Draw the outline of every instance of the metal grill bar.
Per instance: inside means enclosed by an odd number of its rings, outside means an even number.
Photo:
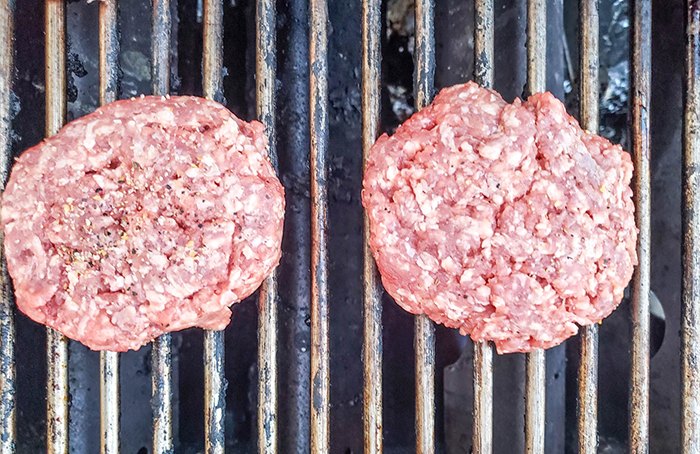
[[[697,259],[700,255],[700,199],[699,195],[700,171],[700,81],[697,76],[700,72],[700,2],[693,0],[688,0],[687,7],[686,29],[687,33],[684,128],[683,205],[683,265],[682,349],[683,357],[682,369],[683,388],[682,439],[685,453],[700,452],[700,427],[697,423],[700,419],[700,365],[697,360],[700,356],[700,332],[697,327],[700,316],[700,264]]]
[[[525,422],[525,451],[529,454],[537,454],[544,453],[545,429],[545,402],[546,372],[545,351],[540,349],[526,354],[526,390],[525,403],[526,407]],[[527,35],[527,81],[529,94],[546,91],[546,0],[528,0]]]
[[[488,454],[492,453],[493,433],[493,353],[492,346],[487,342],[475,342],[474,347],[473,382],[474,390],[473,427],[473,453],[478,454]],[[475,79],[478,84],[486,88],[492,88],[494,79],[493,59],[494,55],[494,29],[493,25],[494,13],[494,5],[493,0],[476,0],[475,7],[475,38],[474,42],[475,56]]]
[[[152,396],[153,432],[153,454],[173,454],[172,427],[172,384],[171,335],[167,333],[154,340],[152,346]]]
[[[15,380],[15,334],[13,306],[10,282],[4,255],[4,236],[0,231],[0,268],[2,287],[0,298],[0,454],[14,454],[16,441]],[[0,191],[3,190],[8,177],[11,164],[10,111],[13,67],[13,34],[14,0],[3,0],[0,4],[0,185]]]
[[[328,113],[327,6],[326,0],[310,0],[310,145],[311,189],[311,238],[312,242],[311,263],[312,274],[311,293],[311,425],[310,449],[312,454],[324,454],[329,452],[329,380],[328,296],[327,279],[327,213],[328,209],[327,184]]]
[[[630,428],[629,437],[630,453],[648,453],[649,441],[649,376],[650,324],[649,306],[651,257],[650,250],[650,219],[651,203],[650,162],[650,113],[651,35],[651,0],[635,0],[633,4],[633,45],[631,67],[631,81],[632,131],[631,142],[634,165],[634,196],[636,224],[639,229],[637,248],[639,263],[633,275],[631,312],[633,341],[630,398]],[[684,362],[689,358],[685,355]]]
[[[58,132],[65,123],[66,113],[66,77],[65,28],[65,0],[47,0],[45,6],[45,74],[46,96],[46,136],[51,136]],[[68,342],[66,337],[50,328],[47,328],[47,452],[51,454],[68,454]]]
[[[598,101],[599,97],[599,36],[598,0],[580,0],[580,7],[581,28],[580,37],[580,120],[583,128],[594,133],[598,133],[599,117]],[[580,359],[578,375],[578,399],[577,403],[578,421],[578,444],[579,454],[596,454],[598,445],[597,434],[597,400],[598,360],[598,325],[594,324],[582,328],[580,338]]]
[[[172,423],[172,372],[171,349],[171,334],[167,333],[154,340],[152,344],[152,399],[153,429],[153,454],[173,454]],[[170,4],[169,0],[153,0],[152,33],[152,73],[153,95],[166,95],[169,91],[170,63],[169,57],[171,26]]]
[[[277,304],[277,275],[275,271],[263,281],[259,296],[259,304],[258,327],[259,331],[258,358],[259,379],[258,384],[258,427],[259,453],[264,454],[273,454],[277,452]],[[263,124],[268,142],[268,155],[274,168],[278,171],[278,163],[275,136],[275,117],[276,113],[275,90],[276,62],[276,13],[274,0],[256,0],[256,87],[257,91],[256,102],[256,110],[258,118]]]
[[[363,212],[363,314],[364,328],[363,351],[363,403],[364,449],[365,454],[377,454],[383,451],[382,408],[382,308],[380,278],[369,246],[369,220],[366,212]],[[381,61],[380,44],[381,22],[381,0],[363,0],[362,9],[363,26],[362,35],[363,52],[362,57],[362,126],[363,172],[366,166],[370,150],[379,133],[380,111],[380,69]]]
[[[416,453],[421,454],[435,453],[435,388],[434,384],[435,364],[435,344],[434,323],[424,314],[416,315],[414,329],[416,405],[415,423],[416,437]],[[434,88],[435,54],[434,29],[434,0],[417,0],[415,4],[415,21],[416,25],[415,44],[415,71],[414,75],[415,97],[415,109],[419,110],[429,105],[432,100]]]
[[[206,330],[204,334],[204,379],[205,423],[205,454],[223,454],[225,447],[225,434],[224,430],[226,387],[224,372],[224,331],[218,331]]]
[[[119,353],[103,351],[100,355],[100,368],[101,454],[118,454],[120,450],[119,432],[120,428]],[[117,65],[119,50],[119,43],[117,33],[117,0],[105,0],[99,3],[99,62],[100,104],[103,105],[115,101],[117,97],[117,88],[118,72]]]
[[[598,363],[598,324],[582,327],[580,338],[580,361],[578,375],[578,400],[577,404],[578,418],[578,446],[580,454],[596,454],[598,448],[597,425],[597,399]]]
[[[223,454],[225,447],[225,427],[226,383],[224,373],[225,350],[224,341],[224,332],[206,330],[204,336],[204,368],[205,454]],[[203,7],[203,93],[205,97],[219,102],[223,101],[222,74],[223,34],[223,0],[205,0]]]
[[[119,354],[115,352],[100,352],[100,397],[101,419],[101,454],[118,454],[120,450],[119,431],[120,426],[119,422],[120,408],[119,377]]]

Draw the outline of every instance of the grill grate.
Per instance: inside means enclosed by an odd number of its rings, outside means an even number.
[[[327,185],[328,113],[327,0],[310,1],[310,89],[312,231],[311,368],[311,452],[329,453],[329,355],[327,265]],[[633,279],[632,321],[633,325],[632,379],[630,391],[630,452],[649,452],[649,319],[650,243],[650,149],[649,116],[651,52],[651,0],[633,1],[632,122],[632,148],[635,164],[635,201],[639,234],[638,251],[640,264]],[[688,0],[687,96],[685,104],[683,334],[683,443],[686,453],[700,450],[700,407],[697,402],[700,385],[700,335],[697,330],[700,272],[696,257],[700,256],[700,203],[696,193],[700,156],[697,123],[700,112],[700,95],[695,79],[700,70],[700,6],[697,1]],[[382,453],[382,307],[378,275],[368,245],[367,220],[365,216],[364,251],[364,420],[366,453]],[[264,282],[259,301],[259,452],[277,453],[277,281],[275,273]],[[416,440],[418,453],[435,453],[435,340],[433,323],[423,315],[415,317],[416,381]],[[56,133],[66,120],[65,0],[46,0],[46,136]],[[379,131],[381,0],[363,0],[362,131],[364,161]],[[277,167],[275,140],[275,0],[257,0],[256,52],[257,113],[269,137],[271,162]],[[47,452],[68,453],[68,405],[67,338],[49,329],[47,333]],[[15,398],[14,325],[9,280],[3,259],[2,296],[0,303],[0,454],[15,453]],[[225,378],[223,332],[205,332],[205,451],[214,454],[224,453]],[[597,452],[597,426],[598,328],[594,326],[582,329],[579,372],[578,427],[579,453]],[[171,335],[165,335],[153,342],[153,451],[158,454],[173,453]],[[598,130],[598,13],[596,0],[581,0],[581,124],[588,130]],[[478,342],[474,347],[474,452],[485,454],[492,451],[493,423],[493,353],[490,345]],[[0,0],[0,147],[3,151],[0,166],[4,186],[10,165],[10,93],[13,70],[12,49],[14,0]],[[433,92],[435,64],[434,25],[434,0],[416,0],[416,109],[429,104]],[[543,350],[527,355],[525,432],[527,453],[544,453],[545,356]],[[119,453],[119,354],[108,352],[100,354],[101,453]],[[203,54],[204,96],[217,100],[222,99],[222,0],[203,0],[204,39]],[[100,103],[116,99],[118,45],[116,0],[103,0],[100,5]],[[528,90],[545,91],[546,0],[528,0]],[[169,92],[170,7],[169,0],[153,0],[153,93],[165,95]],[[482,86],[492,86],[494,45],[493,0],[476,0],[476,79]]]
[[[683,300],[681,324],[683,396],[682,433],[682,443],[687,453],[700,452],[700,365],[697,360],[700,355],[700,333],[698,329],[698,320],[700,316],[700,265],[697,260],[700,255],[700,198],[698,198],[698,181],[700,165],[700,136],[697,123],[700,119],[700,85],[697,78],[700,73],[700,2],[689,0],[687,6],[686,38],[687,42],[685,85],[685,99],[683,153],[683,205],[682,209],[683,223],[683,283],[682,294]]]

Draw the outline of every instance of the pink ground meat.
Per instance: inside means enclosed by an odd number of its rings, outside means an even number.
[[[363,184],[362,200],[370,219],[371,247],[387,292],[405,309],[413,314],[425,313],[436,322],[455,328],[477,340],[493,341],[499,353],[522,352],[555,346],[578,331],[578,326],[599,322],[618,306],[637,262],[635,247],[637,235],[630,184],[633,168],[629,155],[603,138],[582,129],[551,93],[535,94],[525,102],[506,103],[498,93],[467,83],[442,90],[431,105],[411,117],[390,137],[384,134],[373,146]]]
[[[14,284],[17,307],[34,320],[47,325],[95,350],[134,350],[163,333],[195,326],[220,330],[230,322],[230,305],[252,294],[280,260],[285,194],[266,156],[266,143],[261,123],[241,121],[219,103],[195,97],[145,97],[112,103],[67,125],[59,133],[23,153],[14,166],[2,200],[2,224],[8,269]]]

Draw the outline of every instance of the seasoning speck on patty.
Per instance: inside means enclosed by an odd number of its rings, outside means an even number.
[[[436,322],[455,328],[477,340],[492,340],[500,353],[523,352],[555,346],[578,331],[578,326],[599,322],[618,306],[637,262],[635,247],[637,234],[630,184],[633,168],[629,155],[603,138],[583,130],[551,93],[534,94],[527,101],[508,104],[495,92],[470,83],[443,89],[432,104],[407,120],[392,136],[382,135],[372,148],[363,184],[362,200],[370,218],[370,244],[386,289],[403,308],[412,313],[425,313]]]

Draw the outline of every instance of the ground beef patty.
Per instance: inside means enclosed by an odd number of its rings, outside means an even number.
[[[468,83],[443,90],[430,105],[406,121],[393,136],[382,135],[371,150],[361,198],[370,218],[371,247],[386,289],[403,308],[412,313],[425,313],[436,322],[455,328],[477,340],[492,340],[500,353],[523,352],[554,346],[577,332],[578,326],[600,321],[619,304],[637,261],[635,247],[637,233],[629,185],[633,169],[629,155],[599,136],[583,131],[558,100],[548,93],[533,95],[525,102],[506,103],[496,92]]]
[[[194,97],[144,97],[112,103],[67,125],[59,133],[23,153],[14,166],[2,200],[2,223],[7,264],[14,284],[17,306],[32,319],[54,328],[93,349],[121,351],[138,348],[160,334],[193,326],[222,330],[231,320],[229,306],[251,294],[279,261],[284,208],[284,192],[266,156],[266,143],[261,123],[241,121],[219,103]]]

